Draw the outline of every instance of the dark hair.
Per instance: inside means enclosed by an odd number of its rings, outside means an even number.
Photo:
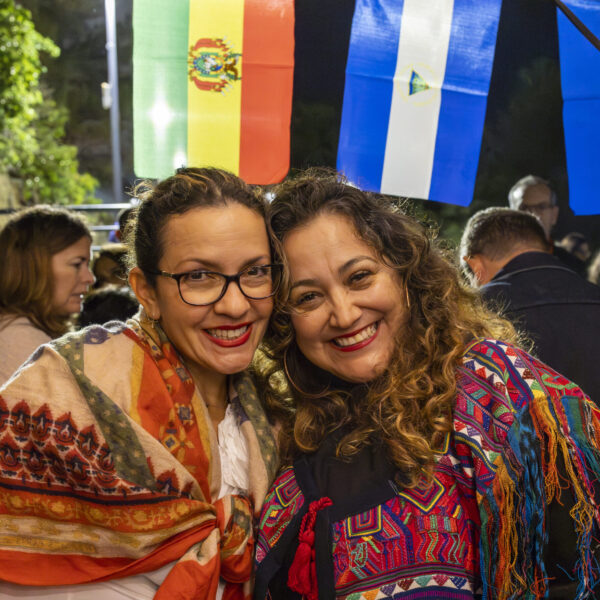
[[[77,242],[83,237],[91,238],[91,234],[83,218],[77,214],[62,207],[39,205],[18,212],[10,217],[0,233],[0,255],[4,263],[0,271],[0,315],[25,316],[36,326],[53,338],[67,331],[67,319],[53,313],[52,303],[54,288],[54,281],[52,269],[52,257]]]
[[[177,170],[176,174],[156,184],[146,181],[135,187],[135,195],[140,199],[140,203],[135,209],[135,222],[129,229],[128,243],[130,251],[129,261],[131,266],[137,266],[141,268],[150,284],[155,286],[156,276],[153,272],[157,270],[164,251],[163,244],[163,231],[171,216],[184,214],[190,209],[217,206],[225,206],[229,203],[238,203],[258,213],[264,218],[266,204],[260,188],[250,186],[237,176],[225,170],[214,168],[183,168]]]
[[[563,237],[558,244],[559,245],[573,255],[585,263],[590,258],[591,252],[589,242],[585,235],[579,232],[570,232]]]
[[[344,424],[351,430],[342,439],[338,447],[339,455],[349,456],[376,437],[385,442],[390,459],[406,474],[409,485],[416,485],[423,472],[430,472],[433,464],[433,450],[451,426],[452,407],[456,393],[456,368],[461,359],[466,343],[475,337],[500,335],[510,339],[515,334],[509,323],[486,311],[477,294],[464,286],[456,268],[435,241],[433,233],[403,211],[398,202],[389,198],[365,192],[348,185],[334,172],[308,171],[276,188],[276,196],[268,210],[267,220],[278,258],[286,265],[282,244],[288,234],[317,217],[330,214],[343,216],[351,223],[359,238],[372,248],[384,263],[396,270],[399,282],[406,295],[397,299],[407,307],[408,316],[389,366],[385,372],[367,386],[360,398],[349,401],[347,392],[334,377],[310,364],[296,344],[287,301],[289,282],[287,276],[276,298],[275,310],[263,345],[274,364],[264,378],[273,384],[266,400],[268,406],[278,402],[277,373],[285,373],[304,393],[289,385],[296,410],[295,421],[283,425],[281,439],[283,453],[289,460],[295,453],[315,451],[326,434]]]
[[[78,318],[78,324],[82,328],[92,324],[102,324],[108,321],[115,320],[125,321],[135,315],[139,307],[138,301],[132,290],[126,286],[107,286],[101,289],[96,290],[87,295],[83,301],[82,310]]]
[[[134,215],[134,206],[129,206],[131,207],[124,208],[119,211],[117,215],[118,228],[118,232],[117,239],[122,240],[126,239],[128,233],[128,229],[132,222]]]
[[[96,280],[92,287],[96,289],[106,285],[106,281],[100,276],[99,269],[100,262],[103,258],[107,258],[114,262],[120,268],[120,272],[118,276],[125,285],[127,277],[127,255],[128,251],[126,245],[121,243],[110,243],[102,246],[94,258],[92,270]]]
[[[549,248],[545,232],[539,219],[533,214],[504,207],[491,207],[477,212],[468,220],[461,239],[460,250],[461,261],[465,267],[464,257],[471,257],[477,255],[482,255],[493,260],[500,260],[511,255],[520,248],[535,249],[548,252]]]
[[[552,206],[556,206],[558,203],[557,195],[549,181],[538,176],[532,175],[527,175],[516,182],[509,191],[508,196],[509,205],[511,209],[518,210],[523,199],[523,197],[527,189],[535,185],[543,185],[547,187],[550,193],[550,201]]]

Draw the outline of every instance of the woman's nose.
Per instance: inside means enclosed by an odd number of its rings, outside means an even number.
[[[361,309],[353,300],[349,293],[345,293],[338,296],[332,304],[330,319],[331,326],[341,329],[347,329],[359,320],[362,313]]]
[[[84,265],[83,269],[82,278],[83,282],[88,285],[92,285],[95,281],[95,277],[89,266],[90,265]]]
[[[250,306],[250,301],[242,292],[236,281],[230,281],[224,295],[213,305],[215,312],[234,317],[239,317],[246,313]]]

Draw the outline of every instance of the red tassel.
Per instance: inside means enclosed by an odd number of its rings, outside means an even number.
[[[316,569],[314,543],[314,529],[317,512],[328,506],[332,506],[332,502],[328,497],[324,497],[316,501],[311,502],[308,511],[303,518],[300,529],[299,538],[299,544],[288,574],[288,587],[292,590],[302,595],[308,600],[318,600],[318,588],[316,576]]]

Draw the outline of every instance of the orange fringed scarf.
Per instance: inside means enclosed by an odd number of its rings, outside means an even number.
[[[42,348],[0,394],[0,511],[0,579],[25,585],[53,585],[98,582],[151,571],[178,560],[157,593],[156,598],[214,598],[220,576],[228,582],[225,595],[229,600],[249,598],[253,548],[252,523],[275,471],[277,459],[273,437],[248,375],[240,374],[233,382],[248,420],[242,426],[250,453],[250,498],[230,496],[214,501],[220,481],[218,454],[206,411],[191,379],[162,332],[145,319],[105,328],[94,327],[66,336]]]

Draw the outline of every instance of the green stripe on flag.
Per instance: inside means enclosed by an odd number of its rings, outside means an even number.
[[[134,168],[137,177],[163,178],[172,175],[174,169],[187,163],[187,75],[189,0],[133,0],[133,30],[134,34],[133,55]]]

